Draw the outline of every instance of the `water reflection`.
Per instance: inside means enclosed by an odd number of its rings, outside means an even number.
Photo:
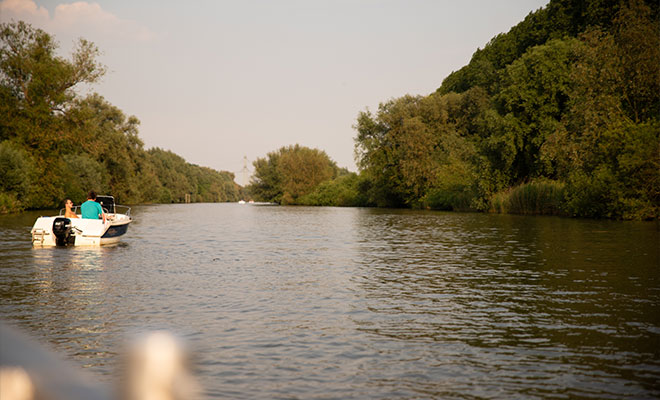
[[[107,372],[105,366],[108,358],[116,353],[105,346],[106,335],[114,330],[112,297],[115,293],[106,273],[109,252],[114,251],[116,247],[31,248],[28,231],[2,229],[13,240],[2,248],[1,256],[4,263],[1,284],[0,297],[4,304],[20,305],[20,307],[3,308],[2,318],[19,321],[25,329],[42,333],[57,350],[81,361],[83,365],[101,372]]]
[[[355,321],[362,331],[408,343],[400,351],[412,360],[423,358],[427,360],[416,372],[415,384],[431,385],[435,377],[428,374],[428,360],[438,368],[437,373],[444,377],[446,367],[453,371],[451,385],[475,396],[487,396],[490,390],[520,386],[520,379],[529,379],[527,395],[570,393],[576,396],[601,396],[618,392],[633,375],[640,386],[632,391],[657,390],[659,350],[657,308],[660,303],[657,278],[660,259],[652,241],[658,237],[653,231],[631,232],[632,236],[620,237],[620,227],[609,221],[584,221],[582,227],[566,219],[450,214],[373,211],[360,215],[358,226],[362,259],[358,281],[365,293],[366,306],[372,313]],[[431,343],[422,351],[414,351],[417,341]],[[566,389],[566,380],[577,380],[573,388]],[[400,359],[399,355],[391,359],[393,369]],[[495,383],[490,378],[495,370],[499,378]]]

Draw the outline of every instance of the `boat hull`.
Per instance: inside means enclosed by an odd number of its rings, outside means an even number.
[[[105,223],[101,220],[97,220],[76,218],[50,217],[39,217],[31,230],[33,246],[43,247],[54,246],[98,246],[116,243],[120,241],[121,237],[127,232],[129,226],[132,221],[131,217],[123,214],[114,214],[111,219]],[[65,220],[68,229],[65,238],[61,232],[54,232],[53,225],[56,219]]]

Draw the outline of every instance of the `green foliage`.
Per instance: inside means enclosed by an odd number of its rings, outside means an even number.
[[[34,169],[32,161],[23,149],[9,141],[0,142],[0,177],[0,192],[3,196],[0,199],[0,212],[17,211],[25,207],[23,205],[29,201],[29,194],[34,176]]]
[[[281,177],[282,189],[282,201],[286,204],[295,204],[298,198],[312,191],[319,183],[335,178],[338,171],[336,164],[329,158],[325,152],[296,145],[281,149],[278,165],[278,169]]]
[[[590,152],[587,162],[574,163],[576,167],[568,173],[567,188],[567,209],[571,214],[579,216],[633,219],[656,219],[660,212],[660,122],[655,120],[642,124],[628,123],[620,127],[613,127],[600,136],[604,138],[601,144]]]
[[[628,7],[623,7],[615,20],[609,33],[596,28],[581,35],[581,46],[577,48],[577,59],[571,74],[573,85],[570,95],[570,108],[561,119],[567,129],[558,131],[550,139],[543,150],[563,174],[568,183],[567,208],[572,214],[581,216],[638,219],[657,218],[660,214],[660,107],[660,38],[657,34],[659,21],[651,19],[650,9],[641,2],[632,0]]]
[[[530,14],[521,22],[512,28],[508,33],[497,35],[482,49],[478,49],[473,55],[469,64],[447,76],[437,92],[443,94],[454,92],[460,93],[477,86],[484,88],[492,95],[498,93],[500,82],[500,71],[520,57],[532,47],[544,44],[549,40],[567,37],[574,37],[590,28],[598,26],[609,31],[614,23],[614,17],[619,14],[622,2],[618,0],[551,0],[547,6]],[[637,1],[638,5],[643,3],[649,10],[653,20],[657,22],[660,3],[654,0],[646,0],[645,2]]]
[[[610,217],[616,216],[617,212],[620,208],[622,204],[617,204],[617,198],[614,186],[616,182],[613,172],[608,166],[603,165],[588,175],[579,169],[571,172],[568,177],[568,182],[566,208],[571,215],[595,218]]]
[[[355,154],[360,174],[342,173],[324,152],[295,145],[282,148],[254,161],[255,175],[248,192],[257,200],[291,204],[354,206],[419,207],[452,210],[470,210],[633,219],[660,218],[660,2],[648,0],[551,0],[547,6],[530,14],[507,33],[498,35],[474,54],[469,64],[448,76],[436,92],[428,96],[403,96],[380,104],[376,113],[360,111],[356,123]],[[106,69],[96,61],[98,49],[82,40],[69,61],[55,55],[56,44],[49,35],[24,23],[0,24],[0,174],[0,210],[54,206],[66,195],[77,199],[89,186],[113,192],[123,202],[182,202],[189,193],[194,201],[235,201],[243,194],[229,173],[192,165],[173,153],[158,148],[145,151],[138,135],[139,120],[125,115],[96,94],[80,99],[73,90],[78,83],[94,83]]]
[[[22,20],[18,22],[0,25],[0,83],[7,88],[14,98],[26,108],[43,108],[53,111],[63,111],[75,96],[73,87],[81,83],[95,83],[105,74],[105,67],[96,61],[100,51],[90,42],[80,39],[75,48],[71,60],[66,60],[55,55],[57,44],[51,36],[42,30],[33,28]]]
[[[447,77],[439,91],[426,97],[408,95],[379,104],[377,112],[360,111],[356,124],[355,152],[360,174],[306,183],[302,175],[292,179],[302,162],[287,163],[282,149],[254,162],[259,177],[250,187],[256,197],[271,201],[317,205],[374,205],[382,207],[419,207],[449,210],[495,210],[500,212],[636,219],[658,218],[660,212],[660,42],[657,3],[632,0],[620,3],[614,0],[553,0],[544,8],[532,13],[507,33],[496,36],[482,49],[477,50],[468,65]]]
[[[362,112],[357,117],[356,158],[366,184],[364,191],[370,203],[380,206],[403,206],[458,210],[473,209],[515,213],[566,214],[577,216],[634,219],[660,218],[660,43],[659,2],[637,0],[593,0],[586,2],[575,0],[552,0],[546,7],[531,14],[507,33],[496,36],[482,49],[477,50],[468,65],[449,75],[435,93],[426,97],[405,96],[380,105],[377,113]]]
[[[315,149],[311,149],[297,144],[293,146],[283,147],[276,151],[267,154],[267,158],[259,158],[253,163],[255,170],[253,180],[248,189],[249,193],[257,200],[285,204],[299,204],[301,199],[312,191],[321,183],[332,179],[337,176],[338,169],[335,163],[329,158],[325,152]]]
[[[477,177],[474,168],[471,164],[462,160],[454,160],[442,166],[438,174],[436,183],[428,192],[422,200],[423,206],[426,208],[444,210],[465,211],[477,208],[472,202],[478,196]]]
[[[502,213],[542,215],[565,215],[563,208],[565,192],[565,184],[555,181],[544,179],[540,179],[531,182],[522,184],[512,188],[495,194],[491,197],[490,204],[491,211]]]
[[[81,38],[69,60],[56,55],[57,44],[49,34],[21,22],[0,24],[0,142],[0,212],[9,212],[27,208],[51,208],[60,205],[64,197],[69,197],[76,202],[84,201],[88,190],[113,194],[118,202],[131,203],[164,201],[181,203],[189,193],[192,201],[238,201],[239,188],[233,181],[233,174],[192,165],[172,153],[166,154],[161,150],[146,151],[138,135],[139,121],[134,117],[128,117],[96,93],[80,99],[75,90],[77,85],[97,82],[105,72],[105,67],[96,61],[100,51],[91,43]]]
[[[512,146],[510,152],[501,152],[508,156],[510,160],[498,160],[494,162],[503,162],[502,169],[514,183],[530,177],[550,174],[552,170],[541,163],[539,156],[539,150],[549,136],[558,129],[561,117],[566,111],[571,83],[570,76],[573,52],[578,42],[574,39],[558,40],[549,40],[546,44],[531,48],[519,58],[505,68],[502,80],[502,89],[495,97],[498,107],[504,116],[505,126],[503,130],[495,130],[491,136],[491,140],[507,142]]]
[[[329,181],[325,181],[321,183],[310,193],[304,196],[299,199],[299,204],[305,205],[322,206],[355,207],[369,205],[364,188],[364,178],[354,173],[348,173]]]
[[[80,204],[86,200],[86,194],[91,188],[99,193],[112,193],[108,186],[109,176],[101,164],[85,153],[80,154],[68,154],[63,157],[65,167],[62,171],[64,178],[64,195],[75,203]]]
[[[156,190],[154,196],[161,202],[184,202],[187,194],[191,195],[191,202],[214,202],[239,201],[239,196],[238,186],[233,182],[234,174],[227,172],[219,172],[212,169],[187,163],[183,158],[170,151],[163,150],[159,148],[154,148],[147,151],[154,166],[156,176],[162,187]]]
[[[282,186],[282,178],[278,167],[280,155],[279,151],[268,153],[267,158],[259,158],[253,162],[254,169],[255,173],[251,183],[248,187],[248,193],[257,200],[261,201],[281,203],[283,191]]]
[[[10,192],[0,192],[0,214],[16,212],[22,211],[24,208],[21,203],[17,198],[16,193]]]
[[[480,105],[476,95],[467,100],[465,96],[452,93],[443,96],[433,95],[425,98],[419,97],[405,96],[380,105],[378,113],[374,116],[368,110],[359,114],[356,127],[358,134],[356,141],[356,154],[361,171],[372,183],[368,196],[369,202],[381,206],[395,207],[406,206],[420,207],[420,201],[436,182],[440,169],[449,161],[444,149],[453,155],[455,148],[457,153],[461,152],[462,146],[445,145],[450,141],[465,142],[460,138],[461,122],[464,116]],[[461,158],[457,156],[451,160]]]

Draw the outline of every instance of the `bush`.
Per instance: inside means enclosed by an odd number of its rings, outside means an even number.
[[[478,196],[477,191],[477,179],[473,167],[468,163],[463,160],[453,159],[448,163],[439,169],[435,185],[429,189],[426,195],[421,198],[421,205],[425,208],[444,210],[465,211],[475,209],[473,204]]]
[[[4,214],[9,213],[22,211],[24,208],[21,204],[17,199],[15,193],[8,193],[0,192],[0,214]]]
[[[612,217],[617,215],[620,207],[616,207],[616,195],[613,190],[614,186],[616,180],[611,170],[605,165],[601,165],[593,174],[587,174],[582,171],[574,171],[570,173],[566,191],[566,203],[565,208],[570,215],[584,217],[595,218]]]
[[[317,186],[313,192],[298,199],[298,204],[320,206],[336,206],[345,207],[366,206],[366,194],[360,191],[360,187],[363,186],[361,177],[354,173],[350,173],[341,176],[333,180],[323,182]]]
[[[471,204],[475,196],[471,187],[464,185],[453,185],[437,188],[431,188],[422,200],[422,205],[426,208],[438,210],[457,211],[464,211],[472,209]]]
[[[34,167],[31,158],[18,146],[8,141],[0,142],[0,185],[0,212],[7,212],[18,211],[24,208],[29,201],[29,194],[33,189],[32,184],[34,172]]]
[[[523,184],[495,194],[490,198],[490,209],[494,212],[503,213],[533,215],[561,215],[565,214],[563,210],[565,195],[565,184],[557,181],[544,179],[540,179],[527,183]]]

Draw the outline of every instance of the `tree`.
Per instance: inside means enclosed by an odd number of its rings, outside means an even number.
[[[238,197],[238,188],[231,173],[215,171],[190,164],[175,154],[157,149],[147,153],[138,134],[139,120],[133,116],[127,116],[97,93],[81,98],[74,89],[81,83],[95,83],[104,73],[106,68],[97,62],[98,50],[92,43],[81,39],[69,60],[56,55],[57,44],[50,35],[23,22],[0,24],[0,171],[3,181],[0,185],[0,213],[25,208],[46,208],[58,206],[64,197],[69,197],[78,202],[82,200],[89,189],[112,193],[118,202],[129,203],[162,201],[169,202],[183,202],[187,193],[193,195],[193,201],[235,201]]]
[[[547,6],[529,14],[525,19],[513,27],[505,34],[499,34],[489,41],[483,49],[477,49],[468,64],[445,78],[437,92],[442,95],[451,92],[461,93],[480,85],[492,95],[499,91],[500,71],[517,59],[532,47],[544,44],[549,40],[576,36],[589,29],[597,27],[608,31],[613,24],[613,16],[617,15],[623,2],[616,0],[552,0]],[[660,5],[656,0],[640,1],[639,4],[644,4],[650,10],[651,18],[657,21]]]
[[[29,202],[32,189],[32,182],[34,178],[34,168],[32,159],[26,153],[23,149],[9,141],[0,142],[0,175],[3,179],[0,179],[0,212],[6,212],[12,209],[23,209]]]
[[[623,5],[614,21],[611,32],[593,29],[581,35],[581,43],[577,50],[577,59],[571,71],[572,89],[570,93],[569,109],[562,119],[566,128],[556,131],[543,150],[558,166],[567,182],[567,208],[573,214],[583,216],[645,219],[660,216],[660,38],[657,34],[658,22],[651,18],[651,9],[640,1],[632,0],[629,5]]]
[[[428,129],[428,121],[447,117],[431,101],[424,105],[422,96],[404,96],[379,105],[378,113],[374,116],[368,109],[358,115],[356,129],[358,133],[355,142],[355,152],[358,166],[363,174],[372,180],[372,191],[369,195],[369,201],[380,206],[397,207],[414,204],[425,191],[434,179],[434,147],[435,141],[434,132]]]
[[[380,206],[421,206],[448,209],[475,208],[486,210],[492,196],[546,187],[560,188],[561,196],[550,196],[556,213],[558,201],[571,215],[635,219],[657,218],[660,213],[660,68],[659,3],[655,1],[631,0],[620,2],[616,0],[553,0],[544,8],[532,13],[505,34],[496,35],[483,49],[476,50],[469,64],[448,76],[438,90],[430,96],[405,96],[380,105],[377,113],[362,112],[357,117],[356,156],[362,176],[367,177],[369,201]],[[514,186],[525,186],[524,190],[509,190]]]
[[[281,150],[269,152],[265,158],[258,158],[253,162],[254,170],[254,174],[248,187],[248,191],[255,199],[260,201],[280,203],[282,199],[283,190],[281,173],[278,167]]]
[[[97,61],[99,50],[94,44],[83,39],[79,40],[73,52],[71,60],[67,60],[55,55],[57,44],[51,36],[42,30],[33,28],[27,23],[20,21],[0,25],[0,83],[9,89],[10,93],[21,104],[22,108],[36,108],[45,107],[51,111],[64,111],[76,95],[72,88],[81,83],[95,83],[103,76],[106,70],[104,66]]]
[[[317,149],[313,149],[297,145],[284,147],[274,152],[268,153],[267,158],[258,158],[254,163],[255,173],[249,189],[251,194],[258,200],[263,201],[276,202],[284,204],[297,204],[298,199],[310,193],[322,182],[330,180],[337,176],[338,169],[335,163],[328,157],[326,153]]]
[[[577,40],[572,39],[560,40],[555,38],[545,44],[531,48],[519,58],[505,68],[502,80],[502,88],[495,100],[507,126],[504,130],[494,130],[490,140],[510,141],[514,146],[509,160],[502,163],[503,172],[510,177],[513,183],[518,183],[530,178],[542,176],[554,177],[552,165],[545,165],[539,155],[539,150],[549,136],[559,129],[560,121],[566,110],[572,83],[570,74]],[[498,158],[507,153],[503,152],[499,154],[489,153]],[[509,140],[499,135],[511,136]]]
[[[29,207],[42,207],[59,203],[65,194],[63,178],[59,172],[65,168],[60,148],[75,139],[66,125],[63,115],[70,109],[76,97],[74,87],[79,84],[96,82],[105,72],[105,68],[96,61],[98,50],[92,43],[82,40],[78,44],[69,61],[56,55],[57,44],[50,35],[21,21],[0,24],[0,95],[2,99],[0,126],[0,140],[10,140],[24,148],[34,159],[35,178],[32,183],[33,187],[38,188],[39,196],[32,197]]]

